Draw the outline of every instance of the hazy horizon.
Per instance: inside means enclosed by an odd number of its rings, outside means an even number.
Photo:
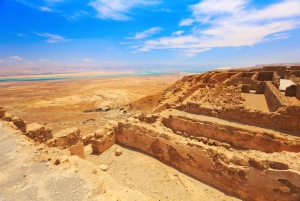
[[[299,63],[300,47],[300,0],[276,0],[272,1],[244,0],[230,0],[226,1],[216,0],[191,0],[178,2],[159,0],[134,0],[130,1],[118,0],[92,0],[77,2],[66,0],[40,0],[32,2],[28,0],[11,0],[9,1],[0,1],[1,30],[0,35],[0,74],[6,70],[14,72],[29,69],[33,71],[52,72],[95,70],[141,70],[177,70],[181,71],[208,70],[219,67],[243,67],[274,63]]]

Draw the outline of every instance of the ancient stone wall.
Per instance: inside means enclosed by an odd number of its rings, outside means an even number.
[[[297,77],[293,75],[291,75],[290,80],[294,82],[296,84],[300,84],[300,77]]]
[[[233,76],[229,79],[224,82],[227,86],[231,86],[235,84],[237,84],[241,82],[243,84],[247,84],[251,86],[251,90],[256,90],[256,85],[257,83],[252,77],[246,76],[250,74],[249,73],[241,72]],[[245,75],[244,77],[242,76]]]
[[[299,70],[300,72],[300,66],[290,66],[289,70]]]
[[[235,153],[231,152],[222,146],[211,145],[205,144],[196,140],[192,140],[184,141],[182,136],[175,136],[170,133],[156,130],[152,127],[148,125],[131,123],[119,123],[117,135],[117,140],[120,144],[137,149],[150,155],[169,165],[174,167],[202,181],[227,192],[236,195],[245,200],[262,201],[281,200],[298,201],[300,196],[297,186],[300,186],[300,176],[298,172],[289,171],[287,165],[273,159],[269,159],[263,156],[258,157],[249,153]],[[298,190],[293,191],[294,187]]]
[[[265,97],[268,107],[271,112],[277,111],[280,108],[289,105],[289,101],[287,99],[272,83],[268,82],[266,83],[265,94],[264,92]]]
[[[278,76],[279,74],[280,79],[284,79],[285,78],[286,70],[287,72],[287,67],[285,66],[264,66],[263,69],[263,71],[273,71],[277,72]]]
[[[286,107],[291,109],[287,111],[285,110],[280,110],[277,112],[272,112],[272,113],[254,110],[248,109],[243,107],[237,108],[239,107],[234,107],[225,109],[217,110],[209,108],[205,108],[197,103],[190,102],[190,103],[181,109],[194,114],[199,114],[211,116],[220,118],[233,120],[246,123],[251,125],[255,125],[275,129],[279,129],[291,131],[295,132],[300,134],[300,108],[295,106],[293,107]]]
[[[257,83],[256,88],[256,94],[264,94],[265,92],[265,87],[266,83],[267,82],[261,81]]]
[[[300,99],[300,84],[297,85],[296,97],[299,101]]]
[[[289,96],[293,97],[296,96],[297,88],[297,86],[296,85],[292,85],[288,87],[287,87],[285,92],[285,96]]]
[[[279,88],[280,84],[280,78],[277,73],[278,72],[274,72],[272,80],[273,85],[277,88]]]
[[[285,134],[279,134],[275,132],[269,131],[264,131],[247,129],[240,127],[233,126],[222,124],[221,122],[217,124],[208,121],[204,121],[192,119],[186,117],[178,116],[171,116],[168,118],[163,118],[162,122],[166,127],[170,128],[175,132],[179,131],[186,133],[195,137],[204,137],[220,141],[221,142],[229,143],[238,148],[258,150],[269,153],[274,152],[288,151],[295,152],[300,152],[300,137],[295,140],[289,140],[285,139]]]
[[[219,73],[215,73],[211,78],[209,81],[209,84],[221,83],[225,81],[227,78],[228,80],[228,72],[217,72]]]
[[[264,71],[263,72],[259,72],[258,75],[257,79],[259,80],[257,81],[271,81],[273,80],[273,76],[274,72],[270,72]]]
[[[300,70],[294,70],[292,71],[288,71],[286,75],[286,79],[290,79],[292,77],[290,76],[300,77]]]

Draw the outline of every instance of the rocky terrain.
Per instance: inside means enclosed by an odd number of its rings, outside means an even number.
[[[101,169],[109,172],[124,185],[139,191],[146,195],[146,199],[165,200],[233,200],[238,198],[251,201],[275,200],[300,201],[300,66],[293,66],[288,68],[284,66],[267,66],[259,69],[245,70],[215,71],[197,75],[186,76],[161,92],[133,102],[126,108],[126,114],[123,118],[107,117],[107,123],[95,129],[92,134],[83,136],[78,128],[70,127],[58,132],[52,132],[48,126],[33,124],[27,124],[21,119],[9,114],[2,108],[0,112],[2,120],[34,141],[35,145],[44,147],[51,150],[61,150],[72,155],[76,155],[93,163]],[[112,157],[124,157],[131,164],[139,163],[132,156],[131,149],[150,156],[179,171],[160,180],[155,183],[166,184],[155,187],[139,184],[139,180],[144,180],[144,176],[153,177],[151,163],[142,163],[150,168],[143,169],[125,166],[123,161]],[[218,191],[211,192],[216,196],[210,197],[202,192],[197,194],[196,185],[182,174],[186,174],[198,180],[236,197],[226,196]],[[174,193],[168,193],[168,189],[162,191],[163,186],[178,180],[187,189],[182,198]],[[51,158],[52,163],[59,166],[63,162]],[[135,155],[137,159],[143,156]],[[137,173],[135,177],[131,172]],[[178,189],[176,185],[171,188]],[[287,86],[287,80],[291,81]]]

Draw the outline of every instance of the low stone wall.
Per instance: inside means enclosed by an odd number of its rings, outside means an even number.
[[[284,79],[285,78],[286,70],[287,72],[287,67],[285,66],[264,66],[263,69],[263,71],[276,71],[280,78],[280,79]]]
[[[291,82],[292,81],[296,84],[300,84],[300,77],[297,77],[293,75],[290,77]]]
[[[299,70],[300,72],[300,66],[290,66],[289,70]]]
[[[258,78],[257,76],[258,81],[272,81],[274,73],[275,72],[262,71],[264,72],[259,72],[258,74]]]
[[[276,112],[266,112],[249,109],[242,107],[236,107],[217,110],[210,108],[206,108],[202,106],[197,103],[189,102],[189,104],[182,107],[178,109],[194,114],[199,114],[216,117],[223,119],[227,119],[246,123],[251,125],[255,125],[268,128],[275,129],[279,129],[296,132],[296,133],[300,134],[300,108],[296,106],[292,107],[287,107],[287,111],[285,110],[280,110]]]
[[[300,77],[300,70],[295,70],[291,71],[288,71],[286,78],[287,76],[287,79],[290,79],[291,76]]]
[[[216,124],[208,121],[201,121],[180,116],[171,116],[168,118],[163,118],[162,122],[166,127],[170,128],[174,131],[180,131],[196,137],[205,137],[211,139],[217,140],[221,142],[229,143],[238,148],[258,150],[269,153],[285,151],[296,152],[300,152],[300,137],[294,138],[291,140],[287,140],[285,134],[281,134],[274,132],[269,131],[251,130],[240,127],[226,125],[221,123]]]
[[[280,84],[280,78],[276,72],[274,72],[272,80],[273,85],[277,88],[279,88]]]
[[[228,72],[218,72],[220,73],[216,73],[210,78],[209,83],[210,84],[221,83],[225,81],[227,78],[228,80]]]
[[[265,97],[269,110],[273,112],[278,110],[280,108],[289,105],[289,102],[285,96],[270,82],[268,82],[266,83],[265,94],[264,92]]]
[[[245,76],[244,78],[243,75],[245,73],[240,72],[242,73],[239,73],[233,76],[229,79],[224,82],[227,86],[231,86],[235,84],[237,84],[241,82],[242,84],[246,84],[251,86],[251,90],[256,90],[257,82],[251,77]]]
[[[119,123],[117,135],[117,140],[120,144],[137,149],[152,156],[169,165],[179,169],[179,170],[192,176],[201,181],[211,185],[232,194],[236,195],[245,200],[258,201],[285,200],[294,201],[298,201],[300,196],[299,191],[293,191],[294,187],[300,186],[300,174],[296,171],[289,171],[288,166],[278,161],[269,160],[267,157],[262,156],[258,158],[250,153],[234,153],[221,146],[210,146],[194,140],[185,141],[182,137],[166,132],[161,131],[159,132],[148,125],[129,123]],[[285,185],[285,183],[293,185]]]

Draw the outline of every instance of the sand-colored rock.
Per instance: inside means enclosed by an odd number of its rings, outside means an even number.
[[[118,149],[115,150],[115,156],[119,156],[122,155],[122,150],[118,148]]]
[[[69,147],[69,152],[70,150],[71,155],[75,155],[78,156],[83,159],[85,158],[84,150],[84,146],[83,142],[78,142],[78,143]]]

